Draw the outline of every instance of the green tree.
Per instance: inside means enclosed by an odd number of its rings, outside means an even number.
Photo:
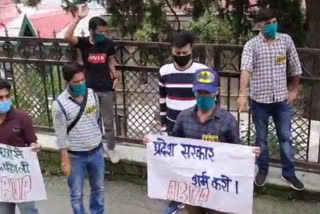
[[[218,17],[212,13],[207,11],[205,13],[194,21],[191,22],[189,29],[196,33],[199,37],[202,42],[215,43],[234,43],[236,42],[233,35],[233,31],[231,25],[228,25],[227,21]]]
[[[280,0],[282,1],[276,0],[260,0],[260,6],[264,7],[268,6],[272,8],[277,10],[279,14],[279,27],[280,27],[279,31],[282,32],[290,34],[295,42],[296,45],[300,47],[306,45],[306,34],[304,29],[305,19],[305,14],[304,14],[302,9],[301,8],[301,0]]]
[[[319,11],[320,5],[320,1],[318,0],[306,0],[307,18],[306,16],[307,38],[307,43],[308,47],[316,48],[320,48],[320,15]],[[320,90],[320,88],[319,84],[315,84],[313,88],[313,92],[314,98],[312,101],[312,108],[311,106],[312,118],[310,119],[320,120],[320,101],[316,95]],[[311,72],[312,70],[312,75],[316,76],[320,76],[320,59],[319,55],[316,57],[314,57],[314,62],[312,66],[313,67],[308,68]]]
[[[220,17],[227,20],[230,26],[231,25],[232,26],[234,38],[236,39],[236,43],[241,43],[241,38],[242,38],[248,35],[248,34],[252,32],[253,25],[252,24],[252,15],[253,15],[249,10],[249,1],[247,0],[236,0],[238,1],[227,0],[226,3],[226,9],[223,10],[219,9],[219,13]],[[230,4],[233,8],[232,10],[228,9]]]
[[[167,6],[172,12],[175,16],[179,27],[175,30],[180,30],[180,22],[178,17],[172,7],[181,3],[168,0],[151,0],[147,1],[141,0],[124,0],[120,1],[116,0],[109,0],[108,11],[112,14],[110,23],[112,27],[115,27],[120,33],[122,37],[128,37],[147,40],[155,41],[161,38],[167,38],[171,31],[173,30],[168,21],[166,15],[164,8]]]
[[[192,16],[194,24],[203,22],[203,19],[211,15],[216,16],[232,28],[233,39],[230,42],[243,43],[243,38],[247,38],[248,36],[252,35],[254,12],[250,10],[249,0],[226,0],[226,9],[219,8],[219,0],[201,0],[197,1],[193,0],[154,0],[150,1],[145,1],[145,7],[140,9],[138,13],[142,16],[136,21],[137,27],[132,29],[130,32],[136,34],[138,38],[142,38],[148,40],[153,40],[160,39],[160,35],[165,33],[166,29],[170,33],[173,29],[168,27],[168,25],[164,23],[166,21],[165,12],[161,7],[167,6],[172,12],[176,16],[176,20],[178,24],[178,28],[173,30],[179,30],[180,22],[179,18],[174,12],[173,7],[189,3],[193,9],[190,14]],[[305,37],[303,28],[304,20],[304,15],[300,8],[301,0],[284,0],[280,1],[276,0],[259,0],[259,6],[264,7],[268,6],[277,9],[282,12],[280,22],[281,31],[290,34],[298,46],[303,46],[305,43]],[[130,22],[126,23],[121,21],[121,16],[128,17],[127,13],[119,10],[110,3],[113,9],[112,16],[116,27],[120,28],[121,33],[123,28],[122,25],[130,25]],[[119,1],[126,5],[127,9],[130,10],[130,0]],[[157,4],[157,10],[152,10],[153,7],[149,7],[150,4]],[[218,40],[216,38],[207,38],[208,41]],[[156,22],[156,26],[151,20],[158,20],[162,23]],[[202,30],[202,32],[208,32],[204,25]],[[229,5],[232,5],[233,10],[229,10]],[[201,35],[201,37],[206,37],[210,35],[207,33],[207,36]],[[214,24],[218,22],[215,18]],[[211,32],[212,37],[216,35]],[[134,18],[132,14],[129,15]]]
[[[320,21],[319,23],[320,17],[319,9],[320,7],[320,1],[318,0],[306,0],[306,7],[307,11],[306,15],[307,38],[307,44],[309,47],[316,48],[320,48]],[[320,61],[319,59],[319,63],[316,67],[317,75],[319,75],[320,73]]]
[[[110,25],[118,28],[116,29],[121,33],[122,37],[130,36],[133,37],[133,36],[138,29],[142,27],[142,23],[144,19],[145,15],[146,5],[145,5],[143,0],[124,0],[120,1],[116,0],[109,0],[109,12],[113,15],[111,16]]]
[[[169,37],[168,36],[173,29],[169,24],[166,19],[165,12],[164,14],[163,10],[165,3],[164,1],[152,0],[150,0],[146,6],[146,13],[143,20],[143,24],[142,27],[137,30],[135,34],[135,38],[139,40],[148,41],[157,41],[161,38]]]
[[[252,34],[254,12],[250,10],[249,0],[226,0],[226,9],[219,7],[220,0],[150,0],[146,1],[142,0],[99,0],[100,3],[107,2],[108,5],[104,4],[112,15],[110,24],[116,28],[122,37],[127,37],[154,41],[162,39],[166,39],[172,35],[172,30],[180,30],[180,19],[173,9],[174,7],[189,4],[193,8],[189,15],[193,17],[193,25],[197,30],[201,31],[207,35],[199,35],[209,41],[217,40],[220,36],[213,33],[209,34],[205,26],[200,30],[196,23],[201,23],[206,18],[214,20],[213,24],[207,25],[214,25],[220,22],[226,23],[227,25],[231,26],[233,37],[229,42],[243,43],[243,38],[246,38]],[[301,0],[259,0],[257,4],[261,7],[270,7],[280,11],[280,31],[290,34],[293,38],[297,46],[303,46],[307,43],[304,29],[305,19],[305,15],[301,9]],[[77,10],[77,5],[91,1],[92,0],[63,0],[62,8],[73,13]],[[316,17],[319,1],[313,0],[307,0],[308,13],[308,17]],[[172,28],[167,19],[164,7],[169,8],[174,15],[178,24],[176,29]],[[18,3],[23,3],[30,6],[35,6],[42,0],[14,0]],[[317,22],[313,21],[308,24],[309,28],[309,32],[313,32]],[[217,16],[221,21],[208,17],[210,16]],[[232,5],[233,10],[229,10],[229,5]],[[215,38],[206,38],[211,35]]]
[[[18,4],[22,3],[23,4],[27,6],[34,7],[35,7],[42,1],[40,0],[14,0],[15,3]]]

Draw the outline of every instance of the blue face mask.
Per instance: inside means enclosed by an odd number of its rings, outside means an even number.
[[[216,103],[216,99],[215,97],[203,96],[197,96],[196,99],[197,105],[200,110],[204,111],[208,111],[214,107]]]
[[[95,34],[94,37],[94,39],[96,43],[101,43],[105,41],[106,39],[106,38],[105,34],[97,33],[99,34]]]
[[[86,89],[86,86],[85,81],[84,83],[75,85],[70,85],[70,92],[72,97],[77,97],[85,95],[87,87]]]
[[[4,114],[8,112],[9,112],[10,108],[11,110],[12,103],[11,99],[4,101],[0,101],[0,114]]]
[[[274,39],[278,29],[278,24],[276,23],[271,23],[269,24],[264,26],[263,29],[263,33],[266,37],[271,38],[273,39],[273,37]]]

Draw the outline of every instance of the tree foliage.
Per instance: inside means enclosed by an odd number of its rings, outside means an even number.
[[[227,31],[231,29],[233,37],[229,42],[239,43],[243,43],[243,39],[253,34],[253,30],[254,24],[253,20],[256,13],[252,10],[248,0],[226,0],[226,7],[222,8],[218,5],[222,2],[218,0],[153,0],[149,1],[145,1],[145,7],[139,9],[140,19],[136,20],[137,26],[131,31],[124,32],[123,34],[132,33],[138,37],[147,40],[153,40],[164,39],[169,36],[162,36],[170,33],[174,30],[181,30],[172,26],[168,28],[168,20],[166,20],[163,7],[178,7],[188,3],[192,9],[189,15],[192,16],[192,20],[191,28],[200,33],[200,38],[210,41],[218,41],[220,37],[224,37]],[[271,7],[280,11],[280,31],[290,34],[293,38],[298,46],[305,45],[304,20],[304,15],[300,7],[302,0],[261,0],[257,2],[260,8]],[[117,6],[111,5],[113,9],[112,16],[115,20],[121,20],[122,12],[118,12],[119,10]],[[123,32],[123,25],[130,25],[130,22],[114,21],[115,27],[119,28],[120,32]],[[227,26],[226,29],[219,30],[219,23],[223,23]],[[216,32],[209,33],[208,27],[212,30],[217,25]],[[201,26],[202,22],[210,21],[211,19],[212,23]],[[126,7],[129,11],[128,1],[119,1],[128,6]],[[150,7],[153,3],[157,7]],[[180,18],[178,16],[178,22],[181,22]],[[232,4],[232,10],[229,9]]]
[[[305,14],[303,10],[301,8],[301,4],[302,0],[280,0],[282,1],[276,0],[260,0],[260,7],[264,7],[268,6],[277,10],[279,15],[279,31],[282,32],[290,34],[295,42],[297,46],[304,46],[306,43],[306,34],[304,29],[305,21]]]
[[[138,29],[142,27],[142,23],[144,19],[146,6],[143,0],[121,0],[123,1],[115,0],[110,0],[108,1],[109,5],[109,11],[112,15],[110,23],[112,26],[116,26],[123,37],[127,36],[128,35],[133,36]]]
[[[13,1],[17,4],[23,4],[27,6],[34,7],[35,7],[42,2],[40,1],[42,0],[15,0]]]
[[[235,39],[234,39],[232,27],[228,24],[226,20],[222,19],[207,11],[205,13],[194,21],[191,22],[189,29],[196,33],[196,35],[199,35],[200,40],[204,42],[217,43],[225,43],[229,42],[231,43],[235,43]]]
[[[147,13],[145,15],[143,19],[143,24],[141,28],[137,30],[134,37],[139,40],[150,41],[155,41],[159,40],[159,37],[163,38],[164,37],[168,37],[168,33],[172,31],[172,28],[167,21],[165,13],[163,10],[165,4],[164,1],[152,0],[150,0],[146,5],[146,9]]]
[[[180,30],[180,25],[181,19],[172,8],[182,6],[188,4],[192,9],[189,14],[192,19],[190,28],[199,33],[200,38],[210,41],[218,41],[220,37],[229,38],[228,42],[242,43],[242,39],[252,35],[253,25],[253,20],[255,13],[251,8],[248,0],[225,0],[225,7],[220,7],[222,0],[125,0],[98,0],[98,2],[107,2],[108,12],[112,13],[110,24],[115,27],[122,37],[126,37],[155,41],[169,38],[173,31]],[[302,46],[306,43],[304,27],[305,21],[305,15],[301,9],[301,0],[259,0],[257,5],[261,8],[270,7],[280,11],[280,31],[290,34],[298,46]],[[93,1],[91,0],[63,0],[62,8],[73,13],[77,10],[77,5]],[[23,3],[29,6],[36,6],[42,0],[14,0],[18,3]],[[171,24],[166,15],[168,11],[163,8],[169,8],[171,12],[175,15],[176,25]],[[231,29],[232,39],[225,34]],[[217,27],[216,32],[210,32],[208,32]],[[220,28],[221,24],[227,26],[226,28]],[[207,22],[202,26],[200,24],[204,22]],[[232,5],[232,10],[229,9]]]

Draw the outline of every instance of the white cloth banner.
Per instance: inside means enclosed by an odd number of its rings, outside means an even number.
[[[150,135],[152,142],[147,145],[148,183],[148,196],[152,198],[176,201],[196,206],[199,206],[224,212],[239,214],[252,214],[253,196],[253,185],[255,158],[252,152],[252,147],[247,146],[223,143],[214,143],[198,140],[182,138],[167,137],[158,135]]]
[[[23,202],[45,200],[47,199],[46,192],[37,156],[35,152],[31,151],[31,147],[13,147],[1,144],[0,145],[0,202],[7,202],[18,203]]]

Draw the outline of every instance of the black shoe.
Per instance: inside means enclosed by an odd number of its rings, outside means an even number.
[[[281,178],[285,181],[289,183],[292,188],[298,191],[300,191],[304,190],[304,184],[295,176],[292,178],[287,178],[283,176]]]
[[[169,205],[165,211],[166,214],[177,214],[178,211],[184,209],[184,204],[183,204],[179,202],[171,201],[169,204]]]
[[[263,187],[265,184],[268,172],[264,170],[259,170],[255,178],[255,184],[259,187]]]

